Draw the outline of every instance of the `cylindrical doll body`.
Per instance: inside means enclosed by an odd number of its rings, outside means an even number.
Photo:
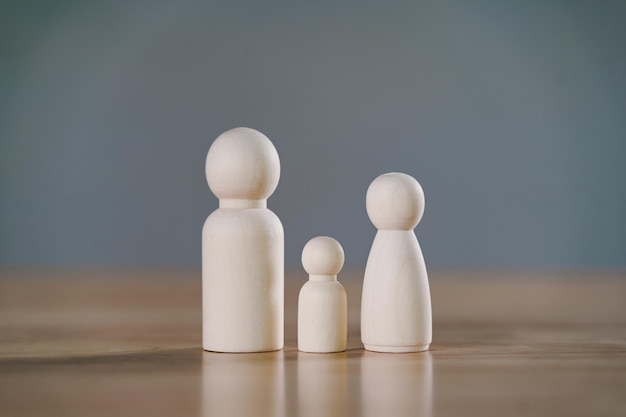
[[[298,349],[305,352],[322,353],[340,352],[346,350],[347,338],[347,296],[344,288],[337,280],[337,274],[343,265],[344,255],[341,245],[335,240],[329,237],[317,237],[310,240],[303,250],[302,259],[305,270],[309,273],[309,280],[301,289],[298,302]]]
[[[260,132],[246,128],[228,130],[215,140],[207,154],[206,175],[210,188],[220,201],[220,207],[207,218],[202,231],[202,262],[203,348],[210,351],[227,352],[256,352],[277,350],[283,348],[284,332],[284,234],[282,224],[276,215],[267,208],[267,199],[277,186],[280,173],[280,165],[278,155],[272,143]]]
[[[283,229],[279,219],[272,211],[262,208],[237,209],[233,208],[220,208],[209,216],[203,228],[203,342],[205,350],[225,352],[255,352],[276,350],[283,348],[284,272],[284,247]]]

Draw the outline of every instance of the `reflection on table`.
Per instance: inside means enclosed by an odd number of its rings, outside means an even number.
[[[201,405],[203,416],[285,416],[285,383],[283,351],[248,354],[236,354],[203,352],[202,361],[202,388]]]
[[[204,417],[220,415],[247,416],[293,416],[312,417],[362,415],[371,416],[390,415],[394,416],[409,415],[432,416],[433,388],[432,358],[429,352],[405,354],[388,354],[369,352],[358,349],[332,354],[316,354],[299,352],[293,350],[248,354],[231,354],[202,352],[202,369],[201,410]]]

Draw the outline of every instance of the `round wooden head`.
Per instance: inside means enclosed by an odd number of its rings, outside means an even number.
[[[342,268],[344,263],[344,252],[342,247],[338,241],[330,237],[324,236],[319,236],[308,241],[303,250],[302,255],[302,264],[307,273],[311,275],[337,275]]]
[[[277,187],[280,175],[280,163],[278,154],[272,142],[262,133],[253,129],[241,127],[226,131],[215,140],[208,151],[205,168],[207,181],[212,192],[220,199],[253,200],[265,200],[272,194]]]
[[[369,186],[366,197],[366,206],[368,215],[373,224],[380,230],[412,230],[419,222],[423,216],[425,200],[422,188],[416,179],[406,174],[394,172],[380,175]]]

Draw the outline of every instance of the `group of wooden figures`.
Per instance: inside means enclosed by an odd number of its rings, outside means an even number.
[[[206,161],[206,176],[210,189],[219,199],[219,207],[205,221],[202,236],[203,349],[217,352],[262,352],[282,349],[284,344],[284,230],[278,217],[267,208],[267,199],[277,187],[280,175],[279,156],[272,142],[260,132],[247,128],[235,128],[220,135],[210,147]],[[420,184],[410,175],[394,172],[380,175],[369,186],[366,196],[366,207],[369,218],[378,229],[365,268],[361,307],[361,338],[366,350],[395,353],[424,351],[428,349],[432,339],[432,317],[429,284],[422,252],[413,230],[424,213],[424,195]],[[340,352],[347,348],[347,299],[345,290],[336,277],[344,264],[343,247],[332,237],[320,236],[310,240],[302,251],[302,263],[310,278],[301,289],[298,302],[298,347],[300,351],[321,353]]]

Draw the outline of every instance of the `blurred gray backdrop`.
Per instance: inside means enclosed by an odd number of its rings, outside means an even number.
[[[408,172],[420,181],[426,193],[426,214],[416,229],[428,265],[470,267],[626,267],[626,1],[500,1],[364,2],[222,1],[119,1],[16,1],[0,3],[0,265],[200,265],[200,233],[205,217],[218,206],[204,179],[204,160],[210,144],[222,131],[238,126],[255,127],[273,140],[282,160],[281,182],[268,204],[283,220],[286,234],[286,263],[298,266],[302,246],[314,235],[332,235],[344,245],[347,266],[363,266],[376,231],[367,218],[364,201],[367,186],[377,175],[390,171]]]

